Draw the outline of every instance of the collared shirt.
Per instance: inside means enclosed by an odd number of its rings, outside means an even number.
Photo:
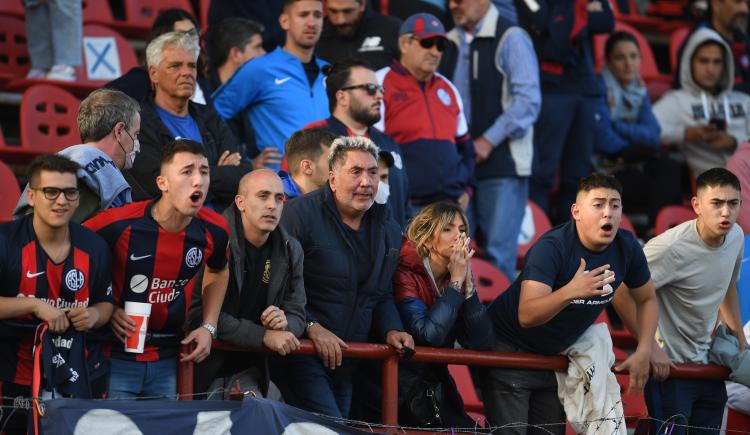
[[[509,81],[509,86],[512,96],[512,102],[488,129],[482,135],[495,146],[499,145],[505,139],[521,139],[536,120],[541,103],[541,95],[539,91],[539,71],[535,52],[530,38],[521,28],[513,27],[506,31],[505,39],[498,53],[496,61],[505,74],[505,79]],[[453,84],[457,87],[462,98],[464,111],[471,121],[471,95],[469,86],[470,76],[470,44],[475,35],[468,35],[463,29],[459,27],[460,42],[458,60],[453,78]],[[476,29],[481,29],[484,18],[477,24]]]

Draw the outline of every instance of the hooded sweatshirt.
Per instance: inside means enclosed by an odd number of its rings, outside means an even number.
[[[693,33],[686,43],[680,63],[680,89],[668,91],[654,106],[654,113],[661,127],[661,142],[676,144],[680,147],[694,176],[714,167],[724,167],[735,149],[714,149],[706,142],[685,142],[685,127],[707,125],[712,118],[726,120],[726,131],[740,144],[750,137],[750,120],[748,116],[750,108],[750,96],[731,89],[734,82],[734,65],[731,50],[720,35],[712,29],[702,28]],[[700,87],[695,81],[692,75],[691,62],[697,47],[709,40],[717,41],[723,49],[726,63],[718,83],[719,92],[715,94]]]

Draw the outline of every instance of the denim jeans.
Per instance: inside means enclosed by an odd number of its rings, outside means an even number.
[[[505,274],[511,282],[515,278],[518,250],[518,239],[528,198],[529,185],[528,178],[509,177],[492,179],[478,180],[472,202],[469,208],[469,221],[472,229],[480,228],[485,237],[486,251],[490,261]]]
[[[673,420],[677,424],[671,432],[672,435],[683,435],[687,433],[691,435],[699,435],[718,434],[722,423],[725,404],[727,400],[726,387],[722,380],[684,379],[675,378],[660,382],[648,381],[644,394],[650,417],[663,422],[673,416],[680,415],[685,417]],[[695,429],[691,427],[688,432],[682,425],[716,429]],[[652,427],[653,431],[658,430],[659,423],[655,423],[656,427]]]
[[[288,356],[283,358],[272,358],[270,366],[272,381],[277,384],[286,403],[305,410],[337,418],[347,418],[351,407],[353,374],[356,362],[346,359],[341,366],[332,371],[324,367],[317,356]]]
[[[108,398],[128,398],[165,396],[172,399],[176,394],[176,380],[177,362],[175,357],[153,362],[137,362],[111,358],[110,361],[111,367]]]

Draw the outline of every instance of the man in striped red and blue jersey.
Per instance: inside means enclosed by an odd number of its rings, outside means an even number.
[[[135,330],[135,324],[123,311],[125,301],[152,304],[147,332],[174,335],[173,343],[146,345],[143,353],[125,353],[121,344],[113,344],[110,350],[111,374],[109,384],[109,397],[124,398],[163,396],[175,396],[178,345],[194,342],[196,346],[192,353],[179,355],[181,361],[203,361],[209,354],[228,280],[228,227],[224,218],[203,206],[209,185],[209,164],[202,146],[194,140],[180,139],[166,145],[161,152],[160,173],[156,180],[162,196],[157,200],[134,203],[120,208],[106,210],[84,224],[104,238],[111,248],[113,260],[112,282],[116,307],[111,322],[113,333],[124,342]],[[205,265],[202,287],[203,324],[191,332],[181,341],[185,318],[196,283],[195,275]]]
[[[0,225],[0,299],[0,319],[14,322],[18,333],[0,338],[0,394],[3,406],[13,407],[24,402],[18,399],[31,397],[32,370],[33,325],[46,322],[51,333],[63,333],[71,327],[78,331],[85,332],[105,325],[109,320],[113,310],[110,279],[111,259],[108,247],[100,237],[70,220],[77,209],[80,194],[76,175],[79,165],[66,157],[58,155],[46,155],[31,162],[28,171],[29,187],[25,192],[33,213],[14,221]],[[102,359],[95,359],[97,345],[90,341],[88,347],[90,378],[95,397],[104,393],[104,365]],[[0,425],[10,433],[22,432],[25,425],[25,410],[20,407],[14,413],[6,412],[8,422],[0,416]],[[23,324],[29,325],[29,332],[24,332]]]

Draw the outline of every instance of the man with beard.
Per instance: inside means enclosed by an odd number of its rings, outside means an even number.
[[[84,224],[105,239],[112,253],[113,264],[112,283],[115,308],[110,325],[114,335],[123,343],[113,343],[111,347],[109,390],[109,398],[126,398],[164,396],[172,399],[176,393],[177,357],[180,344],[196,343],[195,349],[189,354],[179,354],[180,362],[192,361],[199,363],[209,355],[229,277],[228,264],[229,230],[225,218],[203,206],[209,188],[209,166],[205,151],[198,142],[181,138],[164,146],[159,161],[160,172],[156,181],[161,194],[158,200],[137,202],[119,208],[106,210]],[[202,325],[192,331],[181,341],[177,338],[172,342],[155,345],[146,344],[142,353],[126,353],[122,346],[131,334],[137,334],[135,323],[123,310],[126,301],[152,304],[147,326],[149,333],[182,335],[186,315],[194,291],[202,294]],[[195,275],[202,269],[203,277],[199,285]]]
[[[683,40],[687,42],[694,31],[700,28],[707,27],[717,31],[731,48],[735,69],[734,77],[735,77],[734,89],[750,94],[750,39],[747,34],[748,14],[748,0],[710,0],[707,20],[698,24],[694,30]],[[679,60],[683,56],[684,42],[679,51],[677,65],[674,75],[675,88],[680,88],[680,76],[681,64]]]
[[[239,181],[244,174],[252,169],[252,165],[241,160],[240,146],[229,128],[212,107],[194,103],[190,99],[195,90],[199,47],[191,36],[178,32],[169,32],[156,38],[147,46],[146,53],[150,79],[154,87],[154,93],[141,102],[141,126],[140,137],[142,149],[131,170],[126,172],[127,179],[133,190],[133,200],[141,200],[159,197],[159,191],[156,180],[160,170],[159,157],[164,145],[178,139],[190,139],[201,144],[211,167],[212,174],[206,202],[221,209],[233,201]]]
[[[355,60],[334,63],[328,74],[326,83],[330,109],[333,115],[327,119],[310,124],[306,128],[315,127],[331,131],[340,136],[364,136],[369,138],[378,146],[380,153],[389,153],[393,162],[389,167],[389,182],[379,183],[375,201],[379,203],[389,203],[394,219],[403,229],[409,216],[408,191],[408,184],[400,147],[392,138],[372,126],[380,120],[380,105],[384,96],[384,89],[377,82],[374,72],[362,62]]]
[[[460,95],[455,87],[447,78],[436,72],[447,43],[445,30],[441,22],[431,14],[419,13],[408,18],[400,28],[399,46],[401,54],[399,61],[395,61],[392,67],[381,69],[376,74],[379,83],[388,89],[381,105],[381,120],[374,126],[392,137],[402,148],[409,181],[409,194],[411,205],[419,209],[431,203],[445,200],[457,203],[466,211],[468,205],[475,162],[474,146],[469,133]]]
[[[322,68],[327,64],[313,53],[321,32],[323,17],[321,0],[285,0],[279,21],[286,34],[286,43],[267,55],[248,61],[235,72],[234,76],[221,86],[212,96],[216,109],[222,118],[229,119],[246,109],[248,119],[255,129],[257,147],[260,152],[269,147],[277,147],[279,154],[284,155],[284,142],[293,133],[312,121],[329,116]],[[279,164],[266,164],[270,168],[279,171]]]
[[[327,0],[325,5],[326,11],[322,35],[317,47],[318,54],[324,59],[330,62],[336,62],[346,59],[354,58],[365,61],[371,68],[375,70],[389,66],[394,58],[398,58],[398,31],[402,22],[398,18],[381,15],[367,7],[367,0]]]

